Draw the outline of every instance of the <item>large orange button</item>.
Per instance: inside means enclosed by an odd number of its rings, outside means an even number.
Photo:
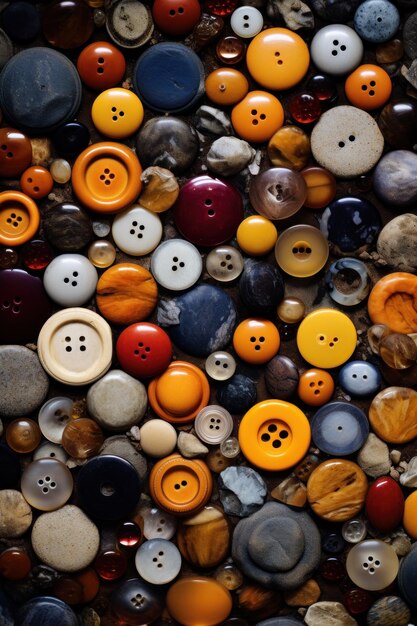
[[[260,364],[265,363],[273,358],[277,354],[280,344],[280,338],[278,330],[274,324],[268,320],[256,318],[243,320],[235,330],[233,337],[233,346],[240,358],[249,363],[256,364]]]
[[[15,246],[22,245],[33,237],[39,228],[40,220],[40,213],[38,208],[34,201],[26,195],[18,191],[5,191],[0,193],[0,244],[4,245]]]
[[[193,576],[195,577],[183,578],[174,583],[167,592],[167,608],[169,613],[176,621],[185,626],[214,626],[225,622],[232,609],[232,599],[228,590],[220,583],[210,578]]]
[[[389,100],[392,90],[392,82],[387,72],[382,68],[376,65],[370,64],[364,64],[355,69],[347,78],[345,84],[345,89],[346,95],[351,104],[359,108],[367,111],[376,109],[381,107]]]
[[[235,104],[244,98],[248,91],[249,85],[245,76],[238,70],[231,68],[218,68],[208,75],[205,82],[205,88],[207,97],[214,103],[227,106]]]
[[[356,347],[357,335],[355,327],[347,315],[334,309],[321,308],[314,311],[305,317],[299,327],[297,335],[297,346],[303,358],[308,362],[317,367],[326,369],[336,367],[343,364],[351,357]]]
[[[263,469],[273,471],[279,471],[287,469],[298,463],[306,454],[310,445],[311,433],[309,421],[302,411],[294,405],[282,400],[272,399],[257,403],[245,414],[240,424],[238,435],[241,451],[250,462]]]
[[[177,515],[192,514],[204,506],[210,498],[212,491],[212,477],[209,469],[203,461],[183,458],[180,454],[173,454],[156,462],[150,473],[149,480],[149,487],[151,496],[157,505],[167,511]]]
[[[128,137],[137,131],[143,121],[144,113],[143,107],[141,102],[137,95],[127,89],[121,88],[111,88],[99,94],[93,103],[91,111],[92,120],[98,131],[104,135],[114,139],[120,139]]]
[[[148,388],[149,401],[154,411],[161,417],[172,423],[184,423],[192,421],[203,407],[207,406],[210,395],[210,386],[204,373],[196,366],[185,361],[176,361],[171,363],[161,376],[151,381]]]
[[[115,213],[128,206],[136,200],[142,188],[141,177],[142,169],[138,159],[132,150],[125,145],[113,142],[100,142],[87,147],[77,158],[72,169],[72,184],[74,192],[85,206],[96,211],[106,213]]]
[[[252,91],[247,94],[243,100],[233,108],[231,118],[234,129],[239,136],[247,141],[260,142],[268,141],[283,124],[284,120],[284,110],[279,100],[270,93],[262,91]]]
[[[302,38],[290,30],[283,28],[271,28],[263,31],[254,38],[248,47],[246,59],[248,69],[252,77],[262,86],[274,90],[287,90],[300,82],[308,70],[310,58],[308,47]]]
[[[394,332],[409,334],[417,332],[417,276],[406,272],[397,272],[386,275],[376,283],[371,292],[368,301],[368,312],[371,319],[374,324],[385,324]]]

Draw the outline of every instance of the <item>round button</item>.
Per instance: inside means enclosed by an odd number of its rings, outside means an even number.
[[[327,261],[329,253],[329,248],[328,243],[321,231],[312,226],[299,224],[286,229],[278,238],[275,248],[275,257],[279,267],[288,274],[292,276],[305,278],[316,274],[323,268]]]
[[[90,144],[90,133],[88,128],[80,122],[69,122],[59,127],[51,136],[52,143],[57,153],[61,156],[69,159],[73,159],[85,149]]]
[[[244,98],[248,92],[249,86],[247,79],[241,72],[232,68],[218,68],[208,75],[205,82],[205,89],[207,97],[216,104],[224,106],[234,105]]]
[[[376,282],[370,294],[368,301],[368,313],[371,319],[374,324],[386,324],[391,330],[395,332],[408,334],[417,332],[417,277],[411,273],[403,272],[394,272],[386,275]]]
[[[28,43],[39,35],[41,26],[38,8],[28,2],[19,0],[8,5],[2,12],[1,19],[1,24],[5,32],[12,40],[23,44]]]
[[[121,139],[129,137],[137,131],[143,120],[144,112],[142,104],[137,96],[132,92],[127,89],[121,88],[112,88],[101,92],[94,101],[91,110],[91,115],[94,125],[100,133],[113,139]]]
[[[233,419],[230,413],[222,407],[217,405],[209,405],[201,410],[195,419],[194,426],[197,436],[203,441],[211,445],[215,445],[220,443],[229,437],[233,430]]]
[[[155,586],[149,585],[137,577],[125,581],[114,590],[111,597],[111,603],[112,609],[119,621],[142,623],[150,623],[158,619],[161,615],[163,611],[165,603],[164,594],[158,590]]]
[[[24,244],[32,238],[36,233],[39,227],[40,221],[40,213],[38,208],[34,201],[26,195],[18,191],[4,191],[0,193],[0,245],[16,246]]]
[[[114,219],[112,227],[112,235],[116,245],[123,251],[132,256],[141,256],[146,255],[156,248],[162,236],[162,224],[158,215],[138,205],[134,205],[122,213],[118,214]]]
[[[151,457],[160,458],[167,456],[172,453],[176,446],[177,440],[177,433],[174,427],[169,423],[162,419],[152,419],[145,423],[140,429],[140,441],[143,452]]]
[[[262,256],[268,254],[272,249],[277,241],[278,233],[273,223],[265,217],[256,215],[252,215],[244,219],[240,224],[237,230],[236,237],[239,247],[247,254],[251,256]]]
[[[76,254],[64,254],[55,257],[48,266],[45,271],[43,280],[45,289],[50,298],[59,304],[64,307],[79,306],[83,304],[93,296],[96,287],[98,276],[96,269],[84,256]]]
[[[286,324],[298,324],[304,318],[305,314],[305,303],[299,298],[292,296],[287,296],[282,299],[277,308],[277,314],[280,320]]]
[[[229,35],[221,38],[216,45],[216,54],[221,63],[232,65],[239,63],[244,58],[246,50],[245,42],[240,38],[233,35]],[[227,13],[231,13],[236,7],[235,0],[233,0],[233,5]],[[226,0],[229,4],[230,0]]]
[[[264,470],[275,471],[285,470],[293,466],[301,460],[307,452],[310,444],[311,433],[308,420],[302,411],[294,405],[285,401],[273,399],[261,402],[254,405],[244,416],[240,424],[238,435],[240,447],[244,455],[250,462]]]
[[[367,494],[366,503],[366,514],[369,521],[374,528],[383,533],[389,533],[398,527],[401,523],[404,511],[404,496],[400,485],[392,478],[388,476],[382,476],[374,481],[370,486]]]
[[[85,460],[90,457],[97,455],[104,442],[104,435],[99,425],[95,420],[85,417],[79,417],[69,421],[64,430],[62,438],[62,446],[67,454],[76,459]]]
[[[43,436],[51,442],[59,444],[62,442],[62,438],[63,432],[67,424],[70,420],[72,416],[72,412],[74,403],[73,400],[67,397],[55,397],[50,399],[44,404],[42,406],[39,412],[38,419],[39,426]]]
[[[58,312],[49,318],[42,328],[38,338],[38,355],[42,365],[48,374],[60,382],[70,385],[82,385],[91,383],[104,375],[111,365],[112,353],[112,336],[110,327],[100,315],[84,308],[69,308]]]
[[[21,488],[23,496],[32,507],[44,511],[53,511],[63,506],[70,499],[73,489],[73,479],[70,471],[65,464],[58,460],[44,458],[32,462],[27,466],[22,475],[21,482]]]
[[[348,393],[357,397],[366,397],[377,393],[381,385],[381,375],[377,367],[368,361],[359,360],[357,361],[350,361],[343,366],[339,373],[339,385]]]
[[[219,245],[231,239],[235,235],[237,228],[243,217],[243,205],[241,196],[237,189],[232,184],[206,175],[202,175],[187,181],[180,191],[178,199],[174,207],[174,218],[177,228],[186,239],[199,246],[214,246]]]
[[[396,6],[387,0],[366,0],[360,4],[355,13],[354,18],[354,26],[357,33],[363,40],[375,43],[387,42],[394,36],[400,24],[400,14]]]
[[[287,168],[270,168],[253,178],[250,185],[249,192],[250,201],[254,209],[260,214],[269,219],[276,220],[288,218],[295,214],[302,206],[307,194],[307,188],[304,180],[300,173]]]
[[[251,38],[258,34],[262,29],[264,21],[262,14],[256,7],[247,5],[249,6],[242,6],[234,10],[230,19],[230,24],[231,28],[236,35],[243,38]]]
[[[33,452],[33,461],[46,458],[54,459],[60,461],[65,464],[68,460],[68,456],[62,447],[59,445],[45,441],[39,445],[37,449]]]
[[[197,366],[185,361],[176,361],[171,363],[161,376],[151,381],[148,388],[149,401],[156,414],[172,423],[186,423],[192,421],[203,407],[207,405],[210,394],[210,389],[208,381],[205,375]]]
[[[43,198],[51,192],[53,187],[53,179],[50,173],[46,168],[39,166],[32,166],[24,171],[20,179],[20,186],[23,192],[28,196],[34,199],[38,199]]]
[[[371,203],[364,199],[360,198],[347,196],[336,199],[326,208],[322,215],[320,227],[322,232],[330,242],[334,244],[337,252],[348,253],[370,249],[382,227],[379,210]],[[360,270],[360,262],[356,260],[351,263],[349,258],[345,261],[363,275],[365,270]],[[362,278],[363,283],[367,282]]]
[[[74,192],[84,205],[93,210],[104,213],[118,212],[136,201],[142,187],[141,178],[142,168],[136,156],[131,149],[122,144],[110,142],[99,142],[88,147],[77,157],[72,170],[72,185]]]
[[[27,454],[34,451],[40,443],[41,437],[41,433],[38,425],[34,420],[25,418],[20,418],[12,421],[7,425],[6,432],[6,441],[9,447],[16,452],[23,454]]]
[[[279,99],[267,92],[263,91],[250,91],[232,110],[231,118],[234,129],[239,136],[247,141],[258,142],[263,142],[268,141],[283,124],[284,120],[284,111]]]
[[[110,5],[106,11],[106,28],[110,37],[118,46],[129,49],[136,49],[148,42],[152,35],[154,30],[154,26],[150,8],[138,0],[117,0]]]
[[[403,444],[409,442],[417,436],[417,425],[414,418],[417,405],[417,391],[407,387],[394,386],[385,388],[374,397],[370,406],[368,415],[370,423],[374,432],[382,439],[387,442]]]
[[[192,244],[181,239],[170,239],[159,245],[154,252],[151,258],[151,270],[152,274],[158,283],[163,287],[172,291],[179,291],[187,289],[196,283],[200,276],[203,268],[202,258],[197,248]]]
[[[364,445],[369,433],[369,423],[367,418],[363,411],[354,405],[349,404],[345,402],[331,402],[321,407],[315,414],[311,422],[312,437],[315,445],[323,452],[331,456],[346,456],[352,454],[360,449]]]
[[[327,371],[318,369],[310,369],[303,372],[300,376],[297,392],[301,400],[310,406],[320,406],[330,401],[334,391],[335,385],[332,377]]]
[[[280,167],[284,167],[298,171],[305,167],[311,155],[309,136],[301,128],[291,125],[286,125],[277,131],[269,141],[267,150],[269,159],[274,166]]]
[[[123,370],[134,377],[141,378],[146,378],[160,375],[168,366],[172,359],[172,344],[166,332],[158,326],[147,322],[141,322],[136,324],[131,325],[122,331],[117,340],[116,345],[117,357]]]
[[[368,111],[382,107],[390,98],[392,90],[392,85],[391,80],[387,72],[379,66],[370,64],[360,66],[349,75],[345,83],[345,90],[347,98],[351,104],[361,109]]]
[[[6,579],[11,581],[22,580],[28,576],[32,568],[32,563],[25,549],[12,547],[3,550],[0,556],[0,574]],[[75,622],[71,622],[69,626],[74,626]]]
[[[220,282],[229,282],[234,280],[242,273],[244,264],[243,258],[239,251],[234,246],[222,246],[214,249],[206,256],[206,269],[210,276]]]
[[[406,498],[404,506],[403,523],[404,528],[408,535],[414,539],[417,539],[417,521],[416,523],[417,515],[416,516],[417,508],[417,492],[414,491]]]
[[[96,240],[89,246],[87,254],[89,260],[96,268],[105,269],[112,265],[116,258],[116,250],[114,246],[111,242],[104,240]]]
[[[126,64],[123,54],[114,46],[108,42],[98,41],[90,44],[83,49],[80,54],[77,61],[77,69],[82,81],[90,88],[98,91],[102,91],[111,88],[120,83],[125,74]]]
[[[328,74],[337,76],[349,73],[358,66],[362,59],[363,53],[363,44],[360,38],[353,29],[343,24],[331,24],[319,30],[312,39],[310,50],[312,61],[318,69]]]
[[[134,519],[140,528],[143,528],[143,535],[148,540],[157,538],[169,540],[175,535],[177,528],[177,518],[155,506],[150,500],[141,500],[139,505],[136,510]]]
[[[152,539],[143,543],[136,552],[135,561],[136,568],[142,579],[154,585],[160,585],[169,583],[179,574],[182,562],[181,554],[177,547],[171,542],[164,539]]]
[[[210,626],[221,623],[224,624],[232,609],[232,598],[230,592],[220,583],[210,578],[193,576],[183,578],[173,584],[169,589],[167,595],[167,607],[170,615],[177,621],[186,626],[190,626],[195,622],[202,626]]]
[[[241,322],[234,331],[233,340],[233,346],[238,356],[248,363],[255,364],[260,364],[265,363],[273,358],[278,351],[280,344],[280,338],[279,333],[276,327],[271,321],[262,319],[248,319]]]
[[[303,206],[313,209],[321,209],[327,206],[334,198],[336,194],[336,181],[333,174],[323,168],[315,166],[310,166],[300,171],[307,185],[307,196]]]
[[[236,362],[232,355],[226,352],[218,351],[208,355],[205,364],[206,373],[214,380],[223,381],[229,380],[234,374],[236,370]]]
[[[54,47],[62,49],[73,49],[83,46],[91,36],[94,30],[93,12],[88,5],[80,0],[56,0],[47,4],[43,13],[42,22],[42,28],[45,39]]]
[[[273,90],[287,90],[299,83],[307,72],[309,64],[310,57],[307,45],[301,37],[292,31],[284,28],[268,28],[257,35],[249,45],[246,57],[247,66],[252,78],[265,88]]]
[[[7,178],[12,178],[19,175],[30,165],[32,158],[32,146],[28,137],[18,130],[10,128],[0,128],[0,177]]]
[[[365,264],[360,260],[353,258],[345,258],[332,262],[326,275],[326,286],[329,292],[330,297],[336,302],[344,306],[354,306],[360,304],[368,295],[370,289],[371,279]],[[357,284],[356,288],[352,286],[352,276]],[[345,277],[350,277],[347,279],[342,280]]]
[[[193,30],[194,26],[198,23],[201,12],[201,7],[198,0],[155,0],[152,7],[152,14],[156,25],[161,31],[174,36],[178,36],[183,35]]]
[[[329,532],[324,534],[322,538],[322,548],[326,553],[333,554],[339,554],[343,552],[346,546],[345,540],[339,533],[333,532]]]
[[[297,346],[303,358],[308,362],[317,367],[328,368],[338,367],[347,361],[352,355],[356,347],[357,333],[354,325],[347,315],[337,310],[323,308],[318,309],[307,315],[300,325],[297,334]]]
[[[346,542],[354,544],[358,543],[366,538],[367,534],[367,527],[364,521],[360,519],[353,519],[344,523],[342,527],[342,534],[343,538]]]
[[[354,546],[348,553],[346,564],[346,568],[349,576],[352,581],[361,588],[370,591],[376,591],[384,589],[390,585],[395,579],[398,573],[399,565],[397,554],[392,546],[382,541],[373,539],[361,542]]]

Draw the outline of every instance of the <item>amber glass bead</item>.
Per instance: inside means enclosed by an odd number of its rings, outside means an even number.
[[[296,324],[300,322],[303,318],[305,314],[305,306],[304,302],[300,299],[296,297],[292,296],[288,296],[283,299],[278,306],[277,311],[278,316],[281,321],[287,324]]]
[[[371,594],[367,591],[363,589],[358,588],[354,588],[346,592],[344,596],[344,603],[349,612],[353,615],[357,615],[368,611],[371,606],[373,602],[373,598]]]
[[[80,585],[82,590],[82,594],[81,603],[86,604],[92,601],[96,596],[99,590],[100,584],[99,578],[95,570],[91,566],[78,574],[74,576],[74,580]]]
[[[289,102],[289,111],[292,118],[297,122],[303,124],[309,124],[317,121],[321,114],[321,107],[320,102],[314,94],[306,92],[294,95]]]
[[[14,268],[17,264],[18,260],[18,255],[16,251],[12,249],[8,248],[0,248],[0,269],[10,269]]]
[[[81,603],[82,599],[82,589],[81,585],[77,581],[70,577],[63,576],[58,579],[55,583],[53,587],[53,594],[63,601],[70,605],[75,605]]]
[[[127,569],[127,559],[124,553],[117,550],[107,550],[100,553],[96,558],[94,562],[94,566],[96,571],[101,578],[108,581],[116,580],[122,577],[125,573]]]
[[[211,14],[216,15],[222,17],[229,15],[234,11],[239,4],[237,0],[207,0],[205,5],[207,9]]]
[[[369,345],[373,353],[379,355],[379,350],[380,342],[392,332],[389,327],[383,324],[373,324],[367,331],[367,337]]]
[[[239,63],[244,58],[246,50],[246,45],[240,38],[232,35],[221,38],[218,42],[216,48],[216,53],[219,60],[227,65],[233,65]]]
[[[71,456],[78,459],[85,459],[98,453],[104,441],[103,431],[94,420],[87,418],[78,418],[80,419],[71,420],[64,429],[62,437],[62,445],[66,452]]]
[[[338,96],[336,84],[329,77],[321,75],[315,75],[309,80],[308,85],[308,89],[320,102],[325,103],[333,103],[337,100]]]
[[[95,267],[100,268],[106,268],[110,266],[114,263],[116,256],[116,250],[114,246],[110,241],[102,240],[97,240],[92,243],[88,249],[88,257],[90,261]]]
[[[345,578],[346,574],[345,569],[341,561],[336,557],[328,557],[320,564],[320,573],[322,577],[326,580],[330,582],[339,582]]]
[[[137,524],[133,522],[126,522],[121,524],[117,532],[117,539],[120,545],[124,547],[129,548],[137,547],[141,542],[143,538],[143,534],[141,530]]]
[[[336,194],[336,180],[332,173],[322,167],[316,166],[309,166],[302,170],[301,173],[305,181],[307,188],[307,196],[303,206],[312,209],[323,209],[333,200]]]
[[[30,419],[24,418],[20,418],[10,422],[6,429],[6,440],[8,445],[16,452],[24,454],[31,452],[37,448],[41,440],[41,432],[37,423]]]
[[[233,591],[237,589],[242,585],[243,581],[243,576],[239,569],[232,563],[226,563],[221,566],[215,571],[214,578],[230,591]]]
[[[47,5],[43,15],[42,27],[44,36],[48,42],[54,47],[61,49],[72,49],[77,48],[85,44],[92,34],[94,29],[93,14],[87,3],[85,3],[81,0],[57,0]]]
[[[27,244],[22,251],[22,262],[27,268],[35,271],[39,271],[45,269],[53,259],[53,252],[47,243],[41,240],[33,240]]]
[[[5,550],[0,554],[0,576],[12,581],[21,580],[27,577],[31,569],[31,561],[26,551],[22,548],[16,548],[12,547]]]
[[[401,386],[412,387],[417,385],[417,362],[409,368],[401,370],[389,367],[382,361],[380,364],[381,373],[384,379],[389,386]]]
[[[296,170],[300,170],[305,167],[311,154],[309,137],[302,129],[292,125],[281,127],[273,136],[268,143],[268,157],[273,165],[279,167],[284,167]]]
[[[417,346],[411,337],[405,334],[397,333],[392,333],[380,340],[379,347],[379,353],[384,362],[390,367],[396,369],[406,369],[412,366],[417,361]]]

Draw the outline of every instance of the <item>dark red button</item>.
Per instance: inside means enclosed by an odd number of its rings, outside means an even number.
[[[239,225],[243,218],[243,205],[241,196],[237,189],[231,184],[209,176],[203,175],[190,180],[182,187],[174,209],[174,218],[177,228],[185,238],[196,245],[207,246],[216,246],[233,238]]]
[[[172,345],[169,337],[163,329],[151,323],[141,322],[128,326],[120,335],[116,344],[116,350],[120,365],[123,370],[134,377],[141,378],[155,377],[162,373],[168,366],[172,360]]]
[[[99,41],[91,44],[85,47],[78,58],[77,65],[77,69],[83,82],[92,89],[102,91],[113,87],[119,84],[122,80],[125,74],[126,64],[123,54],[113,45],[107,42]]]
[[[200,2],[197,0],[155,0],[152,9],[153,18],[157,27],[164,32],[176,36],[188,33],[192,30],[199,20],[201,12]]]
[[[401,489],[397,482],[388,476],[383,476],[374,481],[370,486],[366,498],[366,512],[369,520],[373,527],[381,532],[387,533],[395,529],[401,522],[404,510],[404,497]]]
[[[374,600],[372,596],[368,591],[359,588],[355,588],[346,592],[344,596],[344,603],[346,607],[352,615],[357,615],[368,611]]]

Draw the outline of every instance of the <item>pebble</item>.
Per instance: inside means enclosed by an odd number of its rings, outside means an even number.
[[[352,617],[348,613],[343,605],[337,602],[324,601],[326,602],[318,602],[310,606],[304,618],[305,623],[309,626],[357,626],[358,622]]]
[[[236,374],[217,389],[216,395],[218,402],[232,414],[244,414],[256,401],[257,394],[256,391],[256,385],[251,378],[240,374]]]
[[[232,176],[238,173],[246,167],[253,161],[256,151],[244,140],[234,137],[221,137],[213,142],[207,155],[207,166],[211,171],[220,176]]]
[[[417,488],[417,455],[416,457],[411,458],[408,464],[408,467],[405,472],[402,473],[400,477],[400,483],[404,486],[411,488]]]
[[[360,466],[367,475],[375,478],[389,473],[391,465],[389,455],[389,450],[387,444],[380,439],[375,434],[370,433],[364,445],[358,454],[357,461]]]
[[[396,271],[409,272],[416,272],[417,268],[417,258],[415,252],[417,248],[417,215],[410,213],[405,213],[394,218],[385,225],[379,234],[377,242],[377,251],[387,264],[393,267]]]
[[[52,152],[52,146],[51,141],[47,138],[43,137],[41,138],[32,138],[30,139],[32,147],[32,160],[31,165],[37,165],[47,167],[51,158]]]
[[[398,464],[401,458],[401,451],[397,450],[391,450],[390,453],[390,458],[393,464]]]
[[[142,192],[139,201],[141,206],[147,209],[158,213],[167,210],[173,205],[179,194],[179,185],[173,173],[169,170],[161,167],[151,166],[144,170],[141,176],[143,184]]]
[[[31,525],[32,521],[32,509],[19,491],[11,489],[5,489],[0,491],[0,538],[14,538],[22,536],[28,529]]]
[[[45,398],[49,387],[49,380],[39,361],[36,353],[23,346],[13,345],[2,345],[0,349],[0,416],[15,417],[30,414],[40,406]]]
[[[141,481],[144,482],[147,476],[147,462],[144,456],[138,452],[130,442],[126,436],[122,435],[116,435],[106,439],[99,453],[101,455],[113,455],[118,456],[130,462],[135,468]]]
[[[319,600],[321,593],[320,587],[314,579],[311,579],[306,581],[303,585],[294,591],[285,593],[284,596],[285,603],[289,606],[294,607],[301,607],[299,606],[308,607],[315,603]]]
[[[198,130],[220,136],[227,135],[232,135],[233,133],[232,125],[230,119],[223,111],[207,105],[202,105],[196,112],[196,126]]]
[[[314,16],[309,6],[300,0],[269,0],[266,7],[267,14],[271,19],[276,20],[283,19],[287,28],[293,31],[296,31],[302,28],[310,29],[314,28],[315,23]]]
[[[307,500],[307,491],[306,487],[299,479],[294,476],[289,476],[280,483],[275,488],[271,490],[271,495],[274,499],[289,505],[297,507],[304,507]]]
[[[209,449],[201,443],[201,441],[194,435],[192,433],[180,432],[177,441],[177,446],[179,451],[183,457],[188,458],[192,458],[204,456],[209,453]]]
[[[396,596],[384,596],[386,597],[379,598],[371,607],[367,614],[367,626],[407,626],[411,617],[411,613],[409,608],[401,598]]]
[[[274,398],[286,400],[294,394],[298,386],[299,378],[298,370],[293,361],[286,356],[277,355],[267,365],[265,371],[265,381],[268,391],[271,395]]]
[[[346,23],[352,18],[357,7],[358,7],[362,0],[311,0],[310,4],[319,17],[332,23]]]
[[[101,622],[100,617],[95,610],[90,607],[85,607],[80,614],[82,626],[100,626]]]
[[[259,474],[250,468],[242,466],[233,466],[225,469],[219,476],[219,496],[226,514],[245,517],[255,512],[263,505],[267,492],[267,487],[264,481]]]
[[[77,252],[86,246],[92,238],[93,231],[91,222],[89,217],[85,211],[75,204],[70,202],[58,204],[52,207],[44,214],[42,223],[47,239],[59,250],[65,252]]]
[[[280,272],[276,266],[266,262],[249,259],[244,263],[244,270],[240,278],[239,285],[239,290],[240,298],[248,309],[259,315],[264,316],[271,312],[279,303],[283,299],[284,293],[284,281]]]
[[[375,192],[380,198],[385,203],[399,207],[406,207],[414,204],[417,200],[417,155],[409,150],[393,150],[382,157],[376,167],[373,176],[373,183]]]
[[[408,535],[402,530],[398,530],[393,533],[391,533],[386,541],[388,543],[393,547],[398,557],[402,557],[406,556],[410,551],[412,546],[411,541]]]

